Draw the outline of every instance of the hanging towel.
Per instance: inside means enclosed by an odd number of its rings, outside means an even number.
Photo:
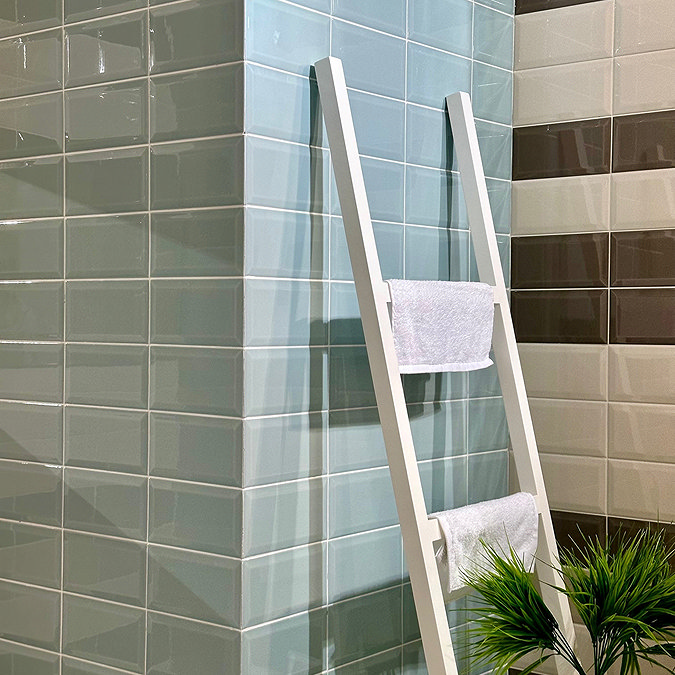
[[[436,555],[442,582],[449,593],[464,587],[461,571],[472,571],[487,567],[482,541],[491,546],[500,554],[509,555],[510,546],[524,562],[526,569],[531,570],[537,548],[538,534],[538,516],[534,498],[531,494],[522,492],[501,498],[430,515],[439,521],[444,537],[444,542]]]
[[[418,373],[477,370],[491,365],[489,354],[491,344],[494,313],[494,291],[488,284],[469,282],[389,280],[391,298],[392,324],[395,346],[401,373]]]

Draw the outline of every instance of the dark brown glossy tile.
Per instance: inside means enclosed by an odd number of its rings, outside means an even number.
[[[642,170],[675,167],[675,111],[671,111],[614,117],[613,156],[612,171],[617,172]]]
[[[512,248],[512,289],[522,289],[593,287],[606,287],[608,279],[608,263],[609,235],[605,233],[521,237],[511,238]]]
[[[548,290],[546,291],[512,291],[511,296],[511,306],[517,340],[523,342],[569,343],[587,343],[604,344],[607,340],[607,290]]]
[[[610,342],[618,344],[675,344],[675,288],[659,289],[624,289],[611,291],[610,328]]]
[[[610,167],[610,118],[513,128],[513,180],[609,173]]]
[[[600,0],[516,0],[515,9],[515,15],[539,11],[589,3],[598,1]]]
[[[675,230],[659,230],[657,231],[631,232],[611,233],[611,286],[675,286]]]
[[[675,525],[672,523],[660,523],[649,521],[636,520],[621,518],[609,517],[608,522],[608,535],[615,551],[618,540],[616,536],[623,532],[628,538],[632,538],[642,529],[647,528],[651,531],[658,531],[663,530],[665,534],[665,541],[666,545],[671,547],[675,546]],[[671,558],[671,570],[675,573],[675,558]]]
[[[573,550],[584,549],[584,540],[590,538],[593,542],[598,538],[602,544],[606,541],[606,516],[557,511],[551,511],[551,515],[556,539],[559,547]]]

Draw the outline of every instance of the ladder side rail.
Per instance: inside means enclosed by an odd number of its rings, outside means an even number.
[[[342,65],[339,59],[329,57],[315,63],[316,73],[356,289],[372,376],[400,523],[404,549],[413,591],[428,671],[432,675],[457,675],[457,671],[438,571],[432,543],[435,531],[429,521],[423,494],[388,311],[388,287],[382,280]]]
[[[539,543],[537,555],[536,571],[542,583],[542,594],[568,640],[574,642],[574,629],[569,604],[565,596],[553,589],[563,585],[562,576],[554,569],[558,562],[557,549],[524,381],[496,239],[470,99],[467,93],[457,92],[446,99],[459,166],[479,275],[482,281],[495,287],[495,316],[493,336],[493,348],[500,381],[517,474],[521,490],[533,493],[539,513]],[[557,659],[558,672],[566,670],[566,664]]]

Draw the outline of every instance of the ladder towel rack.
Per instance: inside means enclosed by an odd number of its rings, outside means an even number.
[[[389,287],[382,279],[342,64],[338,58],[328,57],[315,63],[316,73],[364,333],[408,567],[428,671],[432,675],[458,675],[441,584],[433,547],[442,537],[438,521],[427,515],[389,316]],[[539,515],[539,541],[535,569],[541,581],[544,598],[568,639],[573,640],[574,632],[568,600],[552,587],[563,584],[552,564],[556,562],[557,549],[517,349],[469,97],[466,93],[459,92],[446,97],[480,280],[493,287],[495,308],[493,336],[493,351],[498,370],[520,489],[533,494]],[[555,665],[559,675],[567,675],[568,665],[556,658]]]

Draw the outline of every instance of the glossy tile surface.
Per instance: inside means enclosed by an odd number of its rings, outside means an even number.
[[[555,510],[571,511],[596,514],[605,514],[606,486],[606,461],[600,458],[580,457],[574,457],[543,454],[541,458],[541,463],[548,496],[551,508]]]
[[[613,172],[669,168],[675,166],[675,138],[671,132],[675,119],[675,112],[669,111],[617,117],[614,119],[612,168]]]
[[[10,283],[0,285],[0,302],[7,308],[0,319],[0,338],[7,340],[58,340],[62,335],[62,319],[60,315],[59,306],[62,302],[63,296],[62,284],[58,282]]]
[[[58,588],[60,584],[61,554],[61,547],[60,536],[57,530],[20,523],[3,522],[0,526],[0,568],[3,578],[21,582],[54,588]]]
[[[654,229],[671,228],[675,211],[670,198],[675,186],[675,169],[662,169],[657,171],[631,171],[623,173],[612,174],[611,199],[612,229],[619,230]]]
[[[0,428],[2,432],[2,438],[0,442],[0,456],[4,458],[31,461],[40,461],[57,464],[61,463],[63,442],[62,438],[63,433],[62,411],[59,406],[4,402],[0,407]]]
[[[143,0],[64,0],[64,6],[66,22],[77,21],[102,15],[131,10],[143,6]]]
[[[1,494],[0,501],[0,517],[10,520],[20,520],[25,522],[56,526],[61,525],[61,510],[62,484],[60,472],[52,466],[32,463],[6,461],[1,463],[3,470],[0,479]]]
[[[0,76],[0,97],[3,98],[60,89],[62,85],[62,71],[61,64],[63,47],[61,30],[53,30],[22,37],[8,39],[0,44],[0,63],[3,67]]]
[[[612,345],[609,350],[609,401],[653,403],[675,403],[675,387],[673,383],[673,348],[668,346],[646,345]]]
[[[62,94],[50,94],[25,99],[0,102],[0,158],[24,157],[60,153],[62,149]]]
[[[0,232],[0,278],[9,280],[26,279],[41,279],[60,278],[63,273],[63,225],[61,220],[55,219],[35,222],[25,221],[1,223]]]
[[[675,289],[669,288],[665,289],[621,289],[611,291],[610,302],[610,342],[622,344],[631,343],[656,345],[661,344],[675,344],[675,331],[669,318],[664,316],[664,308],[670,307],[675,299]]]
[[[46,158],[42,159],[0,163],[0,197],[4,203],[3,214],[4,219],[59,216],[63,214],[63,160],[59,158]]]
[[[675,264],[673,260],[675,253],[675,233],[671,230],[656,230],[647,232],[629,232],[615,233],[611,234],[612,259],[611,282],[613,286],[671,286],[675,277]]]
[[[518,14],[540,11],[589,3],[597,2],[599,0],[516,0],[515,5],[515,13]]]
[[[609,457],[642,461],[673,463],[673,451],[667,439],[672,432],[673,423],[671,407],[664,405],[620,403],[609,403]]]
[[[672,84],[672,77],[675,66],[675,49],[663,51],[619,57],[614,60],[614,113],[618,114],[671,109],[675,106],[675,88]]]
[[[610,460],[608,467],[608,506],[613,514],[630,518],[652,518],[651,514],[659,513],[659,520],[672,521],[675,516],[675,503],[670,486],[675,476],[675,470],[672,465],[646,462],[636,462],[616,460]]]
[[[434,0],[430,2],[420,3],[415,2],[409,5],[409,38],[424,44],[444,49],[450,44],[454,52],[462,55],[469,56],[471,52],[472,28],[472,10],[471,3],[466,0]]]
[[[63,377],[63,348],[59,345],[18,345],[9,343],[0,345],[0,373],[2,377],[2,383],[0,387],[0,394],[4,398],[22,400],[52,402],[58,402],[62,399]]]
[[[673,37],[675,28],[675,13],[673,5],[666,0],[616,0],[616,19],[615,50],[616,54],[626,54],[647,52],[675,47],[675,41]]]
[[[59,24],[61,12],[61,0],[50,0],[46,2],[35,3],[31,0],[22,0],[4,9],[3,13],[0,19],[0,36],[4,36],[51,27]]]

